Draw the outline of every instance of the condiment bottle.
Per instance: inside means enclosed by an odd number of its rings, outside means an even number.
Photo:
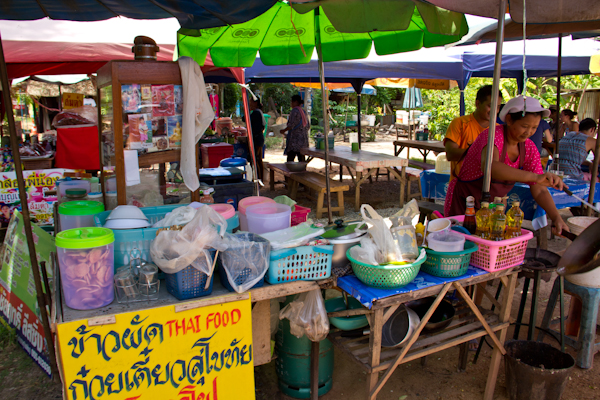
[[[495,197],[493,203],[491,203],[489,208],[493,211],[494,210],[496,206],[502,204],[502,198],[500,197]]]
[[[512,203],[511,209],[507,212],[506,217],[506,224],[505,239],[517,237],[521,235],[521,226],[524,218],[524,214],[520,207],[520,202],[516,201]]]
[[[199,202],[202,203],[208,204],[212,204],[215,202],[213,197],[214,189],[214,188],[209,187],[202,190],[201,189]]]
[[[504,236],[504,232],[506,224],[506,216],[504,213],[504,206],[505,205],[501,204],[496,206],[491,216],[490,231],[490,240],[503,240]]]
[[[477,226],[476,227],[475,208],[475,200],[473,196],[468,196],[466,200],[466,210],[464,219],[463,223],[463,227],[467,229],[471,234],[475,234]]]
[[[476,235],[480,236],[483,239],[490,239],[490,218],[493,212],[489,208],[489,202],[481,202],[481,208],[476,214],[476,223],[477,227],[476,231]]]

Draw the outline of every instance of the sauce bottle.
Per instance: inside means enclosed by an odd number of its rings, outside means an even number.
[[[467,229],[471,234],[475,234],[477,226],[476,225],[475,210],[474,205],[475,207],[475,200],[473,196],[468,196],[466,200],[466,209],[465,216],[463,224],[463,227]]]

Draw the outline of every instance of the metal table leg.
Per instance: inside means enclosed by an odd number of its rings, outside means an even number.
[[[524,281],[523,291],[520,303],[515,326],[513,338],[514,340],[518,340],[519,335],[525,307],[528,294],[528,290],[530,282],[530,278],[526,277]]]
[[[560,317],[560,321],[561,347],[561,351],[565,353],[565,335],[564,306],[564,276],[559,274],[559,285]]]
[[[538,302],[538,293],[540,282],[541,275],[539,270],[535,270],[534,275],[534,284],[532,294],[532,298],[530,316],[530,320],[528,332],[528,340],[532,341],[533,339],[536,323],[537,312]]]

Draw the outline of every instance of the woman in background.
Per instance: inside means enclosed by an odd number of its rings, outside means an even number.
[[[294,95],[291,99],[292,110],[288,119],[287,126],[281,132],[282,134],[289,131],[287,134],[286,143],[286,147],[284,152],[287,156],[287,162],[293,162],[296,156],[300,162],[305,162],[305,156],[300,153],[301,148],[308,148],[309,144],[308,139],[308,133],[310,125],[305,112],[302,107],[304,102],[299,95]]]
[[[579,123],[573,119],[578,114],[568,109],[563,109],[559,117],[560,131],[562,135],[566,134],[570,132],[575,132],[579,131]]]

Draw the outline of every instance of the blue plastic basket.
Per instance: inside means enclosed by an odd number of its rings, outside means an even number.
[[[247,249],[232,247],[230,247],[223,252],[220,252],[217,258],[217,263],[219,267],[219,273],[221,284],[231,292],[235,292],[231,284],[222,264],[222,257],[229,252],[239,255],[246,260],[250,260],[254,259],[258,256],[262,260],[268,260],[270,251],[270,243],[263,237],[253,233],[241,233],[234,236],[253,242],[262,243],[266,245],[260,248],[260,249],[253,245],[251,249],[245,248]],[[236,286],[244,283],[252,270],[249,268],[245,269],[248,271],[245,275],[244,271],[236,277],[235,282]],[[264,284],[264,277],[255,284],[252,288],[262,287]],[[261,253],[253,253],[258,251]]]
[[[333,245],[322,245],[318,246],[302,246],[291,248],[271,251],[269,269],[266,276],[267,283],[276,284],[301,280],[316,280],[328,278],[331,274],[332,258],[334,253],[333,249]]]
[[[183,300],[210,295],[212,293],[214,272],[210,279],[210,284],[207,290],[205,287],[208,276],[206,274],[199,271],[196,268],[189,266],[174,274],[165,274],[165,276],[167,291],[178,299]],[[210,263],[214,259],[215,251],[211,249],[210,254]],[[202,254],[200,258],[205,260],[205,258]]]
[[[152,241],[156,236],[156,233],[159,228],[153,228],[113,230],[115,238],[114,247],[114,265],[115,271],[120,267],[125,266],[129,266],[131,253],[132,249],[138,249],[141,254],[141,258],[151,262],[150,248]],[[144,207],[140,209],[148,218],[151,225],[164,218],[166,214],[183,205],[180,204],[151,207]],[[109,210],[95,215],[94,220],[97,227],[103,227],[111,211]],[[232,230],[239,225],[238,213],[235,216],[227,220],[228,225],[227,230],[230,234]]]
[[[228,290],[231,292],[236,292],[230,283],[224,268],[221,265],[218,272],[221,284]],[[239,285],[245,282],[245,278],[250,274],[246,274],[245,275],[243,271],[236,279],[236,285]],[[262,287],[264,284],[264,277],[254,285],[251,289],[256,288]],[[246,269],[249,271],[251,270],[248,268]]]

